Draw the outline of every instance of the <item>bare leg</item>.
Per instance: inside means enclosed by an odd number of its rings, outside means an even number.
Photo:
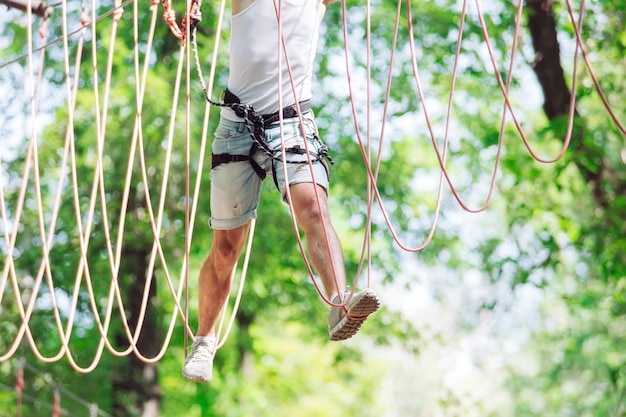
[[[200,270],[198,295],[199,299],[198,314],[198,336],[214,336],[217,319],[228,298],[232,283],[231,278],[233,270],[244,246],[249,224],[247,224],[236,229],[230,230],[214,230],[212,246],[210,251]]]
[[[339,291],[343,291],[346,287],[345,271],[342,248],[337,234],[332,225],[328,211],[326,193],[324,189],[312,183],[302,183],[289,186],[294,209],[299,225],[303,230],[306,236],[309,255],[312,266],[320,277],[328,298]],[[317,197],[315,192],[317,186]],[[319,195],[319,205],[317,200]]]

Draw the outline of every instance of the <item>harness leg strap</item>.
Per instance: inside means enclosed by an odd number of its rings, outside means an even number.
[[[222,164],[222,163],[239,162],[248,161],[250,156],[246,155],[221,154],[212,154],[211,165],[212,169]]]
[[[224,163],[239,162],[244,162],[248,161],[256,173],[263,181],[266,176],[265,170],[250,156],[255,149],[254,145],[250,152],[250,155],[234,155],[225,153],[223,154],[212,154],[211,163],[211,167],[212,169]]]

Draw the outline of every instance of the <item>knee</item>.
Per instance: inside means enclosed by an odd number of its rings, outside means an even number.
[[[318,185],[316,190],[314,185],[309,183],[291,185],[291,194],[293,201],[293,205],[298,222],[304,230],[315,228],[316,226],[329,219],[325,190]]]
[[[228,269],[237,262],[239,254],[235,249],[235,248],[229,245],[216,245],[211,248],[211,250],[209,254],[209,258],[214,266],[218,269]]]
[[[299,222],[301,226],[304,230],[306,232],[321,226],[324,221],[329,221],[329,217],[328,212],[326,207],[323,203],[317,204],[319,203],[314,200],[304,205],[297,217]]]
[[[238,237],[234,238],[229,238],[229,236],[221,236],[217,238],[214,238],[208,258],[213,265],[218,270],[230,270],[236,263],[240,255],[242,248],[241,242],[243,238]]]
[[[311,201],[309,205],[308,203],[300,216],[306,219],[310,222],[316,223],[321,221],[324,216],[325,218],[326,209],[324,206],[320,207],[316,201]]]

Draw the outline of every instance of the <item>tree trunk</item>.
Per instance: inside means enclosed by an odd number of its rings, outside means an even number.
[[[527,0],[526,6],[529,10],[528,27],[531,34],[535,57],[532,67],[540,83],[545,99],[543,107],[546,115],[551,121],[557,117],[568,114],[571,96],[569,88],[565,81],[564,72],[560,60],[560,47],[557,37],[556,25],[552,7],[554,0]]]
[[[626,262],[626,252],[622,251],[615,253],[605,252],[607,247],[626,244],[623,237],[626,232],[626,211],[616,201],[626,195],[626,175],[621,164],[615,166],[606,154],[603,142],[595,140],[594,135],[586,135],[584,131],[584,122],[577,120],[573,132],[571,146],[573,161],[584,179],[589,186],[596,205],[600,210],[596,212],[597,219],[607,231],[616,231],[616,234],[608,233],[597,236],[590,244],[597,257],[610,257],[602,265],[604,278],[613,279],[622,274],[618,267]],[[560,52],[553,9],[554,0],[527,0],[526,7],[528,11],[528,24],[536,57],[533,68],[545,96],[544,109],[546,115],[556,128],[560,119],[566,118],[569,114],[569,105],[571,94],[565,80],[563,69],[560,62]]]
[[[529,11],[528,16],[528,27],[530,32],[535,53],[535,58],[532,67],[541,86],[544,96],[544,112],[551,122],[568,117],[570,110],[571,93],[565,79],[563,68],[560,59],[560,46],[558,42],[556,24],[553,9],[554,0],[527,0],[526,7]],[[604,210],[610,205],[603,184],[606,170],[611,168],[606,166],[603,159],[603,150],[584,140],[584,127],[582,123],[577,123],[573,132],[571,146],[574,153],[574,161],[592,190],[596,204]],[[565,129],[561,129],[560,133],[565,134]]]

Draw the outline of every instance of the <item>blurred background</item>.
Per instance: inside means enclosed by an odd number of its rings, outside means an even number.
[[[384,307],[366,321],[358,335],[343,343],[328,342],[325,305],[304,264],[288,209],[269,180],[265,184],[241,300],[233,328],[215,358],[213,382],[195,385],[180,377],[187,340],[174,295],[189,312],[189,328],[196,329],[197,273],[210,245],[207,148],[219,111],[208,111],[192,56],[170,32],[159,3],[100,1],[26,5],[4,0],[0,17],[0,232],[0,417],[19,416],[367,416],[387,417],[626,416],[626,195],[625,90],[626,12],[622,0],[567,2],[528,0],[521,6],[507,1],[469,2],[438,0],[348,2],[330,5],[322,27],[315,73],[313,105],[321,135],[332,151],[330,209],[344,248],[348,277],[359,289],[369,285],[379,293]],[[221,18],[218,4],[205,3],[196,38],[199,61],[214,100],[227,85],[229,11]],[[436,155],[446,148],[446,179]],[[366,166],[377,172],[375,198]],[[180,24],[186,5],[174,4]],[[193,233],[186,264],[185,236]],[[508,109],[502,94],[508,85]],[[128,347],[135,334],[137,350]]]

